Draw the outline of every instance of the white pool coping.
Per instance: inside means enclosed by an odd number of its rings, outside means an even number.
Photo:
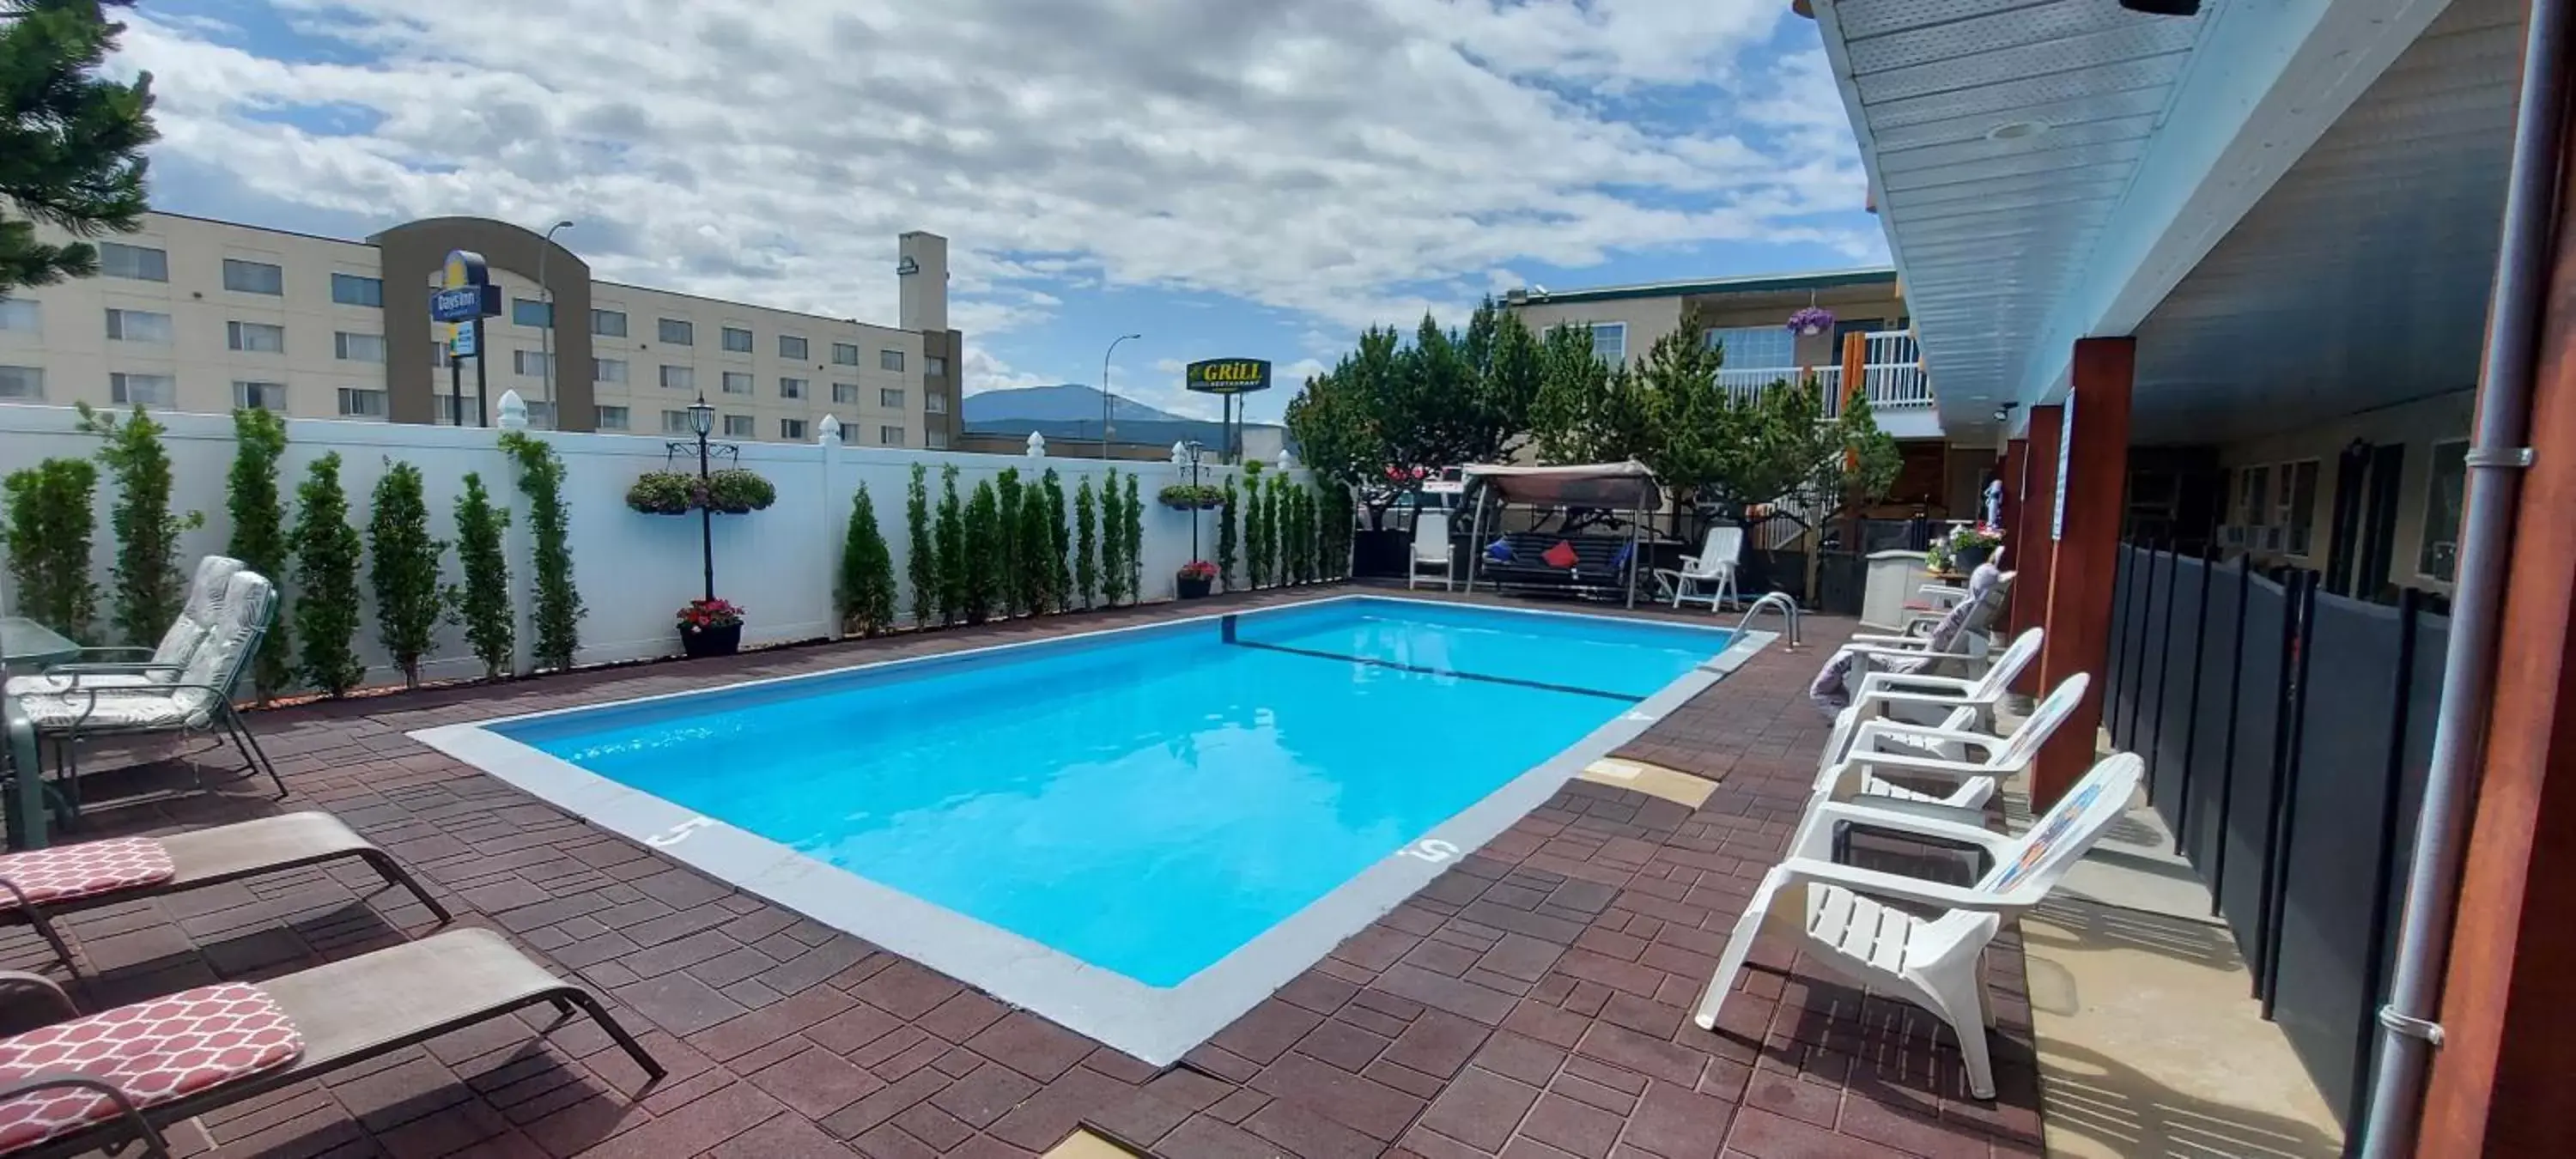
[[[1587,764],[1606,755],[1730,673],[1777,637],[1773,632],[1745,632],[1699,666],[1173,987],[1150,986],[992,925],[885,886],[724,822],[619,783],[490,730],[492,726],[777,683],[819,680],[867,669],[932,663],[1080,640],[1167,630],[1177,625],[1311,608],[1347,601],[1404,602],[1511,615],[1572,617],[1635,625],[1636,619],[1368,594],[1352,594],[865,664],[414,731],[410,737],[603,828],[638,841],[717,879],[914,961],[1159,1067],[1173,1063],[1428,884],[1457,859],[1487,843],[1551,797]],[[1656,619],[1646,623],[1687,628],[1698,626]]]

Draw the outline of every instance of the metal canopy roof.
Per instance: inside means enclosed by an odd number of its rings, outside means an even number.
[[[1616,463],[1553,466],[1469,465],[1461,472],[1469,487],[1482,481],[1506,502],[1547,506],[1634,510],[1658,509],[1662,503],[1661,491],[1650,468],[1633,460]]]

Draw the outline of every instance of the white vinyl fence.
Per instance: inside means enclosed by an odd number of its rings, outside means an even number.
[[[1112,465],[1098,461],[745,441],[739,463],[776,485],[777,503],[762,512],[714,516],[715,594],[746,609],[745,646],[835,636],[834,578],[854,494],[864,482],[894,562],[900,622],[909,623],[913,608],[905,503],[912,465],[925,465],[935,514],[943,465],[956,465],[961,503],[977,484],[1015,466],[1032,487],[1051,466],[1060,475],[1071,520],[1074,494],[1085,478],[1100,489]],[[588,665],[678,654],[674,612],[702,594],[699,517],[638,514],[625,505],[624,494],[640,474],[665,468],[667,439],[660,437],[530,431],[562,455],[575,579],[585,606],[576,663]],[[534,569],[528,505],[494,429],[291,419],[278,481],[290,528],[308,463],[338,451],[353,524],[365,528],[374,487],[392,461],[410,462],[424,473],[433,536],[449,541],[446,582],[460,583],[452,508],[470,471],[512,515],[507,544],[518,611],[519,671],[527,671]],[[155,413],[174,465],[173,509],[202,512],[206,524],[182,537],[181,568],[225,548],[230,536],[226,478],[236,452],[230,415]],[[1176,570],[1191,559],[1192,523],[1198,521],[1201,558],[1215,558],[1218,512],[1177,512],[1154,502],[1157,490],[1181,478],[1169,463],[1116,463],[1118,476],[1137,475],[1143,522],[1142,579],[1146,601],[1174,599]],[[101,440],[79,432],[74,409],[0,404],[0,474],[49,458],[94,456]],[[108,520],[115,482],[101,469],[93,556],[103,624],[111,607],[109,570],[116,544]],[[371,585],[362,571],[362,623],[355,642],[371,686],[401,682],[377,640]],[[480,676],[460,625],[442,625],[424,680]],[[0,612],[18,608],[14,582],[1,571]],[[695,471],[694,450],[668,459],[670,469]],[[1207,467],[1201,481],[1219,485],[1237,469]],[[283,577],[289,604],[296,594],[290,576]]]

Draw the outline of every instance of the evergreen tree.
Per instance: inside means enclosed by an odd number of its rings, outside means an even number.
[[[340,478],[341,459],[335,451],[313,461],[298,491],[299,505],[294,541],[297,599],[295,614],[302,679],[333,697],[343,695],[363,678],[364,666],[352,648],[360,617],[359,572],[363,547],[359,531],[348,522],[348,503]]]
[[[149,116],[151,75],[143,72],[129,85],[98,76],[124,25],[107,20],[106,8],[127,6],[128,0],[8,0],[0,5],[0,199],[19,216],[0,214],[0,299],[16,287],[49,285],[67,277],[87,277],[98,273],[98,250],[86,241],[54,245],[38,242],[33,225],[38,220],[84,237],[138,230],[146,204],[144,147],[157,137]]]
[[[943,494],[937,510],[936,537],[939,584],[938,606],[944,623],[954,624],[964,617],[966,609],[968,563],[963,512],[957,491],[958,467],[947,464],[942,471]]]
[[[1127,588],[1132,602],[1142,602],[1142,503],[1139,496],[1139,479],[1137,474],[1131,472],[1127,477],[1123,507],[1122,556],[1128,570]]]
[[[1121,556],[1124,543],[1124,504],[1119,485],[1119,474],[1113,466],[1109,472],[1101,497],[1101,533],[1100,546],[1101,582],[1104,606],[1117,607],[1128,592],[1127,579],[1128,572]]]
[[[867,488],[863,482],[856,491],[850,515],[836,591],[844,631],[854,627],[861,635],[876,636],[893,625],[897,602],[890,550],[880,530]]]
[[[1053,585],[1056,566],[1052,552],[1053,539],[1048,526],[1046,496],[1038,487],[1024,487],[1017,525],[1009,533],[1016,546],[1013,552],[1014,566],[1020,571],[1019,586],[1027,614],[1044,614],[1054,597]]]
[[[1224,480],[1216,561],[1223,590],[1232,590],[1236,585],[1236,567],[1238,551],[1238,493],[1235,480],[1230,476]]]
[[[88,637],[95,612],[97,589],[91,577],[97,468],[86,459],[50,458],[6,476],[8,566],[15,581],[18,611],[75,642]]]
[[[503,536],[511,515],[507,508],[494,505],[478,473],[463,475],[463,492],[454,504],[458,555],[465,582],[445,594],[453,619],[461,623],[476,657],[485,664],[487,680],[499,680],[512,661],[515,644],[515,616],[510,599],[510,574]]]
[[[1096,507],[1091,481],[1087,476],[1079,483],[1075,499],[1076,541],[1074,559],[1075,583],[1084,611],[1091,610],[1095,605],[1099,588]]]
[[[997,501],[998,592],[997,605],[1008,617],[1029,611],[1029,596],[1021,563],[1022,552],[1019,537],[1023,491],[1017,467],[1002,469],[995,482]]]
[[[519,468],[518,488],[530,500],[530,526],[534,542],[533,657],[538,666],[562,670],[571,668],[579,645],[579,623],[586,612],[575,578],[569,535],[569,517],[562,490],[568,473],[561,456],[548,443],[522,431],[504,432],[497,443]]]
[[[112,574],[115,586],[112,619],[127,645],[153,647],[176,619],[185,602],[188,582],[178,563],[178,536],[203,524],[200,512],[172,513],[173,474],[170,459],[160,437],[164,429],[138,404],[124,419],[78,402],[79,428],[105,440],[97,455],[117,483],[117,497],[109,518],[117,549]]]
[[[907,570],[912,590],[915,627],[932,627],[939,617],[940,575],[937,549],[933,538],[925,466],[917,463],[912,466],[907,491],[906,513],[908,544]]]
[[[986,479],[977,484],[963,514],[965,581],[964,605],[968,622],[974,624],[984,623],[999,606],[1004,592],[1002,529],[999,522],[999,504],[994,483]]]
[[[1072,577],[1068,558],[1070,543],[1066,497],[1057,471],[1051,467],[1044,472],[1042,483],[1045,500],[1051,567],[1049,590],[1053,610],[1061,612],[1070,608],[1072,597]]]
[[[407,463],[392,461],[374,489],[367,532],[380,640],[409,687],[418,687],[420,660],[436,648],[435,631],[443,610],[440,569],[447,543],[431,537],[421,471]]]
[[[278,485],[278,465],[288,441],[284,422],[275,412],[246,407],[233,412],[237,450],[229,473],[227,504],[232,529],[226,553],[282,587],[288,562],[288,530]],[[290,616],[278,615],[265,635],[251,670],[257,697],[263,703],[293,682]]]
[[[1271,581],[1268,545],[1262,531],[1265,524],[1266,490],[1257,468],[1247,473],[1244,519],[1245,548],[1249,583],[1255,589],[1269,585]]]

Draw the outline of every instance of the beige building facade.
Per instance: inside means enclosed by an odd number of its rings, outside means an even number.
[[[1504,303],[1534,329],[1542,331],[1566,323],[1592,326],[1596,352],[1632,364],[1643,358],[1655,342],[1679,329],[1685,317],[1694,314],[1713,340],[1723,343],[1729,370],[1818,368],[1839,364],[1842,333],[1904,330],[1909,320],[1896,273],[1891,267],[1767,275],[1555,291],[1533,286],[1508,292]],[[1836,315],[1834,331],[1810,336],[1792,335],[1784,326],[1790,314],[1812,304]]]
[[[946,448],[960,431],[961,334],[946,327],[946,239],[915,231],[899,238],[899,323],[881,326],[593,279],[579,254],[518,226],[482,218],[440,218],[398,225],[360,243],[164,213],[151,213],[139,233],[102,238],[99,276],[18,291],[0,304],[0,402],[146,407],[212,413],[253,406],[297,417],[425,423],[484,423],[505,389],[519,392],[536,426],[657,435],[686,429],[686,407],[702,394],[718,410],[718,436],[736,440],[811,441],[832,415],[849,445]],[[485,320],[482,394],[470,361],[460,365],[461,399],[426,303],[448,251],[479,251],[502,295],[501,315]]]

